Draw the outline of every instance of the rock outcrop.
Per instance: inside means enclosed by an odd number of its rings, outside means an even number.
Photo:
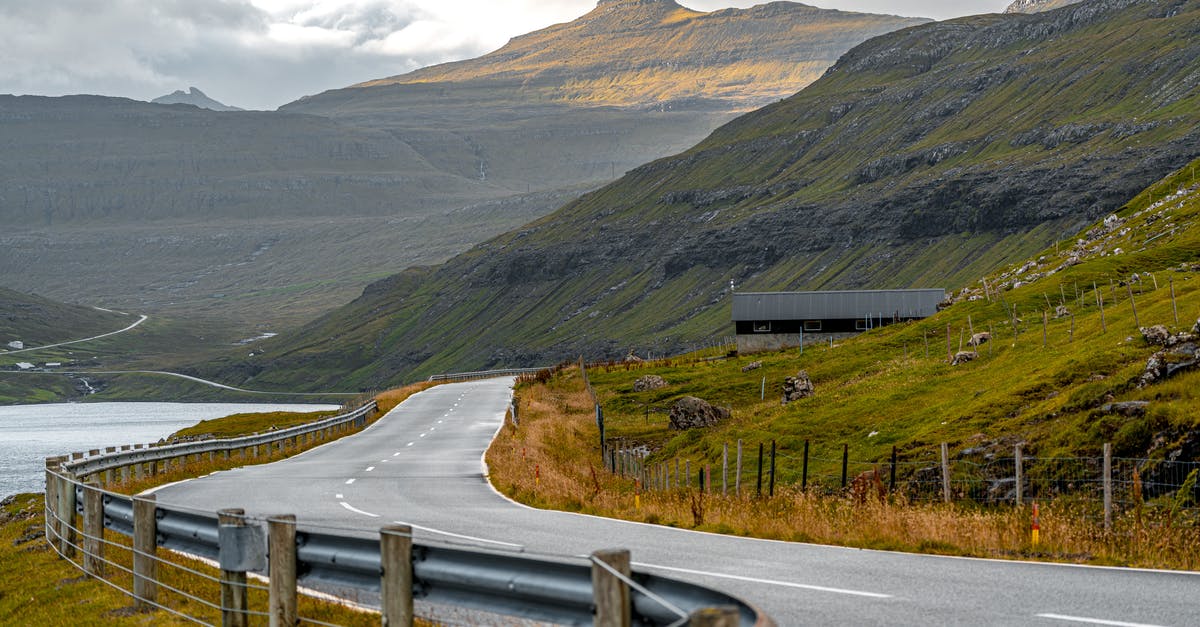
[[[704,400],[691,396],[685,396],[677,401],[669,411],[669,428],[673,430],[682,430],[711,427],[730,418],[730,412],[726,409],[714,406]]]
[[[800,370],[795,377],[789,377],[785,379],[783,386],[783,402],[784,404],[812,396],[815,392],[815,387],[811,379],[806,371]]]
[[[950,365],[960,365],[974,360],[978,358],[978,353],[973,351],[961,351],[954,354]]]
[[[637,378],[633,385],[634,392],[642,392],[661,388],[667,385],[666,381],[659,375],[651,374]]]

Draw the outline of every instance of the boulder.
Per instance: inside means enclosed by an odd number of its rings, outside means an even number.
[[[1116,414],[1129,417],[1144,416],[1149,402],[1147,401],[1125,401],[1123,402],[1117,402],[1107,403],[1101,406],[1100,410],[1105,413]]]
[[[1063,305],[1059,305],[1055,307],[1055,311],[1054,316],[1056,319],[1070,316],[1072,314],[1067,307]]]
[[[659,375],[649,374],[636,379],[633,385],[634,392],[640,392],[662,388],[667,385],[666,381]]]
[[[749,372],[757,369],[762,367],[762,361],[754,361],[742,367],[742,372]]]
[[[973,351],[959,351],[952,357],[951,365],[958,365],[966,363],[975,359],[978,357],[978,353]]]
[[[1147,343],[1152,345],[1167,346],[1171,338],[1169,330],[1163,325],[1155,325],[1150,327],[1141,327],[1140,331]]]
[[[799,400],[813,395],[815,391],[815,387],[806,371],[800,370],[795,377],[787,377],[783,385],[783,403]]]
[[[973,334],[968,342],[969,345],[977,347],[991,340],[991,332],[981,332]]]
[[[685,430],[689,429],[710,427],[730,418],[730,412],[723,408],[717,407],[697,397],[685,396],[677,401],[669,411],[669,428],[673,430]]]

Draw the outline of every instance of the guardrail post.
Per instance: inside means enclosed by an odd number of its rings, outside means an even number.
[[[76,493],[74,489],[73,477],[70,472],[60,467],[58,479],[57,500],[58,535],[60,552],[68,559],[74,557],[78,536],[76,532]]]
[[[704,608],[693,611],[689,618],[688,627],[738,627],[740,620],[739,614],[737,608],[728,606],[713,608]]]
[[[57,514],[59,481],[57,473],[61,471],[61,463],[66,458],[61,456],[45,457],[45,471],[46,491],[44,501],[44,532],[46,541],[54,546],[58,546],[59,532],[59,527],[55,518]]]
[[[630,595],[628,585],[619,577],[597,563],[592,564],[592,579],[595,613],[593,625],[597,627],[629,627],[631,623],[631,612]],[[591,556],[594,562],[602,562],[628,579],[631,572],[630,551],[622,549],[612,549],[593,552]]]
[[[92,481],[87,484],[84,489],[84,536],[83,540],[84,562],[84,571],[90,575],[103,578],[104,574],[103,547],[104,520],[103,507],[103,495],[98,482]]]
[[[133,539],[133,594],[135,598],[135,606],[139,609],[148,609],[157,600],[157,541],[156,496],[150,495],[133,497],[134,534]]]
[[[274,516],[268,519],[269,565],[269,623],[271,627],[295,627],[298,623],[297,597],[296,536],[296,517],[290,514]]]
[[[386,627],[411,627],[413,623],[413,612],[412,528],[407,525],[394,525],[380,529],[381,545],[381,564],[382,624]]]
[[[220,600],[222,623],[223,627],[246,627],[248,618],[247,577],[245,572],[235,571],[230,571],[222,569],[220,573]],[[218,511],[218,526],[225,526],[240,527],[244,526],[244,510],[239,508],[229,508]]]

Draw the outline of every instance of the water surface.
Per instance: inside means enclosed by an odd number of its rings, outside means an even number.
[[[44,461],[46,457],[128,444],[156,442],[178,430],[204,420],[245,412],[292,411],[304,412],[337,409],[335,405],[296,404],[113,402],[109,403],[71,403],[0,406],[0,497],[15,493],[44,491]]]

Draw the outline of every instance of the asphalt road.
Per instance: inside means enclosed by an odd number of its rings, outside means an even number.
[[[395,522],[413,524],[417,538],[558,555],[583,555],[600,548],[630,548],[635,567],[692,581],[733,593],[766,611],[781,625],[1200,625],[1200,574],[939,557],[740,538],[528,508],[503,498],[483,479],[482,454],[503,420],[511,389],[511,378],[437,386],[412,397],[366,431],[280,462],[224,472],[158,490],[159,503],[208,508],[243,507],[253,515],[297,513],[299,525],[333,525],[370,531]]]

